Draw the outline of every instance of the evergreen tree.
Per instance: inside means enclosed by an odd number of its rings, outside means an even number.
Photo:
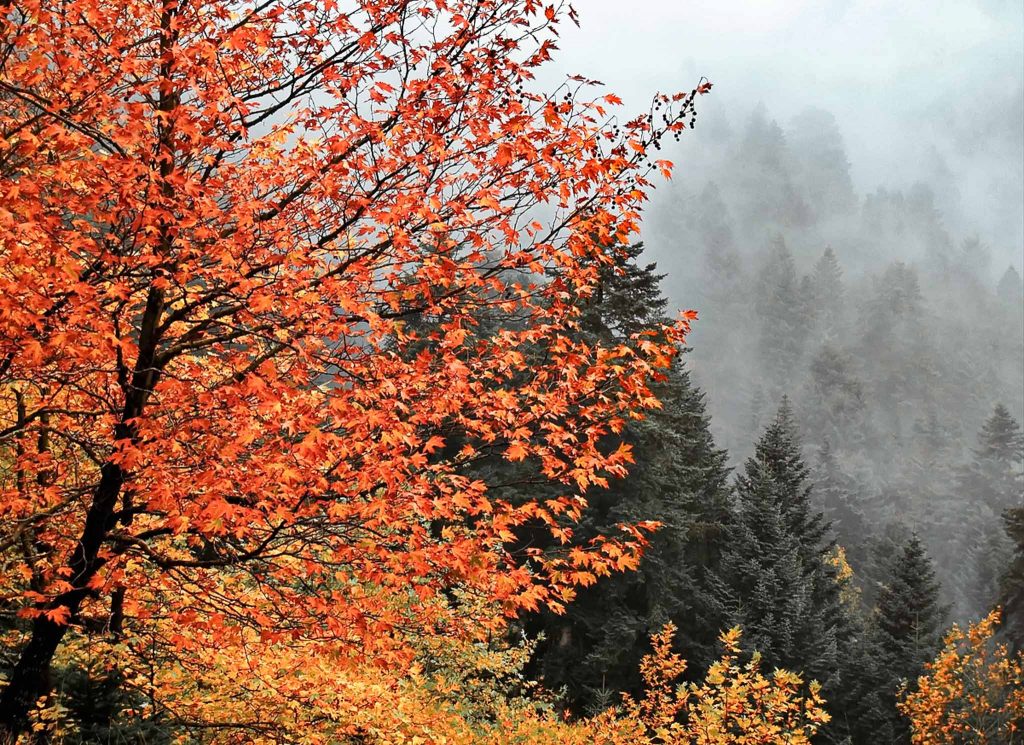
[[[942,224],[942,216],[936,206],[935,194],[930,185],[917,181],[908,189],[905,204],[905,219],[911,233],[920,241],[929,264],[940,272],[948,272],[954,257],[954,245],[953,240]]]
[[[801,408],[804,427],[811,441],[821,442],[828,440],[847,449],[862,446],[865,436],[866,398],[863,385],[855,373],[852,359],[838,347],[826,342],[811,360],[805,396]]]
[[[815,301],[815,290],[812,276],[808,274],[801,276],[797,292],[799,330],[802,337],[801,348],[817,324],[817,309]]]
[[[978,435],[978,447],[974,449],[974,460],[961,475],[962,488],[982,500],[997,512],[1015,505],[1020,500],[1024,483],[1024,436],[1018,423],[1002,403],[996,405]]]
[[[840,469],[829,441],[825,439],[819,449],[817,462],[814,474],[815,480],[813,494],[826,519],[831,525],[838,542],[842,547],[855,572],[861,571],[867,561],[866,540],[870,532],[864,513],[856,499],[856,484]]]
[[[801,112],[792,122],[787,134],[797,166],[797,172],[814,217],[820,219],[851,213],[857,201],[854,191],[843,139],[833,115],[826,111],[812,108]]]
[[[934,351],[926,332],[923,296],[916,270],[900,262],[893,262],[876,280],[861,315],[860,326],[863,330],[857,353],[862,362],[861,368],[872,373],[873,379],[864,380],[875,402],[878,419],[884,422],[887,431],[900,438],[907,435],[907,419],[923,404],[927,403],[934,390],[938,376]]]
[[[978,446],[974,449],[972,461],[960,469],[958,475],[958,498],[955,502],[958,509],[958,559],[953,576],[957,586],[958,616],[976,616],[985,613],[998,599],[1001,572],[1011,559],[1013,544],[1001,528],[1000,517],[1007,509],[1020,506],[1024,489],[1024,436],[1019,425],[1003,404],[998,403],[978,434]]]
[[[909,742],[908,724],[897,717],[895,707],[897,692],[902,684],[913,688],[926,663],[932,659],[940,647],[946,612],[940,601],[940,586],[936,579],[934,569],[916,533],[903,547],[891,568],[888,580],[880,593],[875,614],[875,627],[879,649],[889,678],[883,694],[893,717],[892,723],[893,741],[901,743]]]
[[[812,299],[816,329],[822,339],[836,339],[844,327],[844,288],[842,278],[842,270],[832,247],[828,246],[815,264],[811,275]]]
[[[992,259],[991,249],[976,235],[965,238],[961,243],[960,248],[953,267],[955,273],[976,283],[978,277],[988,275]]]
[[[686,370],[676,366],[658,392],[664,408],[629,426],[624,439],[632,445],[636,464],[629,477],[611,482],[607,490],[589,494],[590,505],[575,535],[581,539],[597,533],[614,531],[616,524],[655,519],[663,525],[653,536],[637,571],[606,577],[593,587],[582,589],[563,615],[545,614],[533,630],[543,629],[547,638],[538,648],[537,667],[548,687],[565,687],[572,711],[591,713],[608,705],[607,695],[639,689],[638,665],[649,649],[649,637],[670,620],[681,630],[677,643],[696,673],[714,659],[718,627],[707,602],[707,571],[716,561],[724,540],[724,521],[728,515],[726,454],[714,447],[702,394],[694,387]]]
[[[733,186],[739,197],[739,216],[748,234],[759,233],[767,226],[805,226],[811,219],[810,210],[798,189],[793,174],[796,166],[782,129],[775,121],[769,119],[765,108],[762,104],[754,110],[747,123],[738,151],[734,154],[735,168],[731,170],[736,181]]]
[[[821,682],[833,712],[845,712],[850,703],[847,694],[855,688],[846,658],[856,638],[856,628],[842,602],[843,582],[832,559],[834,546],[826,537],[831,527],[811,506],[811,485],[788,403],[786,399],[756,445],[755,452],[736,479],[733,518],[717,576],[716,593],[723,626],[740,625],[750,646],[762,654],[766,664],[796,670]],[[830,736],[837,739],[847,728],[845,716],[837,718]]]
[[[807,307],[792,255],[781,235],[776,236],[769,245],[756,288],[755,310],[759,321],[758,349],[761,363],[769,381],[780,392],[789,382],[800,361],[809,325]]]
[[[1019,306],[1024,300],[1024,286],[1020,275],[1014,267],[1010,266],[1003,274],[997,286],[997,294],[1004,302],[1013,306]]]
[[[715,447],[703,393],[693,384],[689,373],[678,360],[655,391],[663,406],[628,424],[620,438],[632,447],[635,464],[626,478],[611,481],[607,489],[588,492],[588,507],[573,536],[580,544],[596,534],[614,532],[616,525],[654,519],[663,525],[651,540],[638,570],[602,579],[596,586],[582,589],[563,615],[542,612],[527,620],[527,631],[543,636],[530,667],[551,688],[564,690],[569,708],[575,714],[592,713],[618,701],[618,691],[636,691],[640,688],[639,663],[649,649],[649,637],[670,620],[681,630],[676,642],[696,675],[715,658],[718,631],[709,599],[708,567],[715,565],[724,541],[724,523],[729,514],[727,453]],[[628,343],[629,337],[661,320],[666,302],[659,291],[655,264],[639,265],[640,249],[637,245],[624,254],[620,266],[603,269],[598,293],[585,304],[581,332],[601,339]]]
[[[891,677],[885,665],[884,658],[878,636],[864,620],[854,617],[854,634],[844,650],[846,670],[846,683],[842,693],[843,707],[829,706],[833,719],[828,728],[830,741],[842,745],[869,745],[888,744],[896,741],[896,712],[893,698],[890,694]]]
[[[1024,507],[1016,507],[1006,511],[1003,516],[1005,530],[1014,547],[1014,553],[1001,578],[1000,603],[1003,609],[1003,622],[1002,631],[1015,651],[1024,650]]]
[[[715,182],[709,182],[697,197],[696,212],[694,216],[695,227],[709,257],[715,257],[720,260],[726,256],[735,254],[735,239],[728,208],[722,198],[721,191]],[[709,264],[714,269],[715,263]]]
[[[731,211],[723,201],[721,189],[714,183],[708,183],[693,199],[691,222],[699,245],[703,244],[703,260],[698,268],[693,266],[694,252],[682,235],[673,236],[669,245],[677,247],[672,253],[680,264],[673,285],[673,295],[710,312],[702,314],[690,337],[694,345],[702,354],[700,366],[701,387],[720,408],[741,406],[744,395],[731,362],[744,354],[747,348],[746,337],[732,332],[738,325],[748,323],[749,306],[746,298],[749,280],[745,275],[744,261],[737,249]]]
[[[915,679],[925,663],[931,659],[939,647],[945,612],[940,600],[940,587],[935,577],[934,567],[916,533],[903,548],[892,568],[889,579],[879,596],[876,621],[891,668],[897,677],[910,681]]]
[[[660,290],[660,283],[665,275],[657,273],[657,266],[653,262],[642,266],[637,263],[643,252],[643,243],[639,243],[621,248],[616,264],[599,267],[599,280],[594,296],[584,302],[583,331],[591,340],[610,341],[628,341],[630,336],[665,322],[667,301]]]
[[[884,523],[867,538],[865,552],[866,556],[864,565],[859,572],[861,582],[863,603],[866,608],[873,609],[877,607],[879,596],[888,583],[892,569],[903,549],[913,536],[912,531],[900,521],[889,521]],[[877,499],[888,501],[894,497],[891,493],[876,495]]]
[[[1013,545],[998,515],[993,515],[980,526],[964,525],[964,532],[969,544],[967,552],[962,556],[965,572],[970,581],[964,588],[965,592],[961,598],[962,615],[973,620],[980,617],[998,603],[1000,595],[1002,575],[1010,564],[1013,556]]]

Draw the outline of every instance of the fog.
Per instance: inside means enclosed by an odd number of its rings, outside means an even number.
[[[900,189],[945,167],[954,175],[960,194],[966,226],[991,245],[998,264],[1020,263],[1024,233],[1024,94],[1024,4],[1010,0],[963,2],[912,0],[861,0],[822,2],[791,0],[705,0],[683,3],[660,0],[636,0],[630,3],[588,0],[579,3],[580,29],[566,23],[562,32],[556,72],[578,72],[600,80],[626,100],[626,109],[644,106],[653,91],[689,90],[701,75],[716,84],[712,96],[702,100],[697,129],[675,154],[680,178],[701,177],[699,153],[722,127],[740,127],[754,105],[763,102],[772,118],[784,123],[809,106],[834,114],[846,145],[855,187],[861,194],[880,186]]]
[[[624,99],[626,114],[644,109],[654,91],[690,90],[703,75],[715,84],[711,95],[700,99],[696,129],[661,154],[677,163],[673,181],[659,184],[646,213],[642,235],[647,259],[657,261],[671,305],[701,313],[685,362],[707,394],[715,436],[736,464],[750,454],[760,429],[786,395],[802,428],[808,462],[819,469],[822,448],[830,450],[850,503],[818,499],[859,570],[869,575],[887,537],[918,531],[931,547],[955,618],[974,616],[993,600],[995,579],[1010,553],[998,513],[1022,499],[1020,493],[982,499],[969,473],[983,426],[999,403],[1019,422],[1024,414],[1024,307],[1019,273],[1024,263],[1024,6],[1019,2],[956,2],[869,0],[838,2],[690,2],[588,0],[578,4],[581,27],[564,26],[558,55],[542,84],[574,72],[598,79]]]

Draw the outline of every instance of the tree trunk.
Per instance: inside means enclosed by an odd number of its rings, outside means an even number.
[[[68,628],[67,624],[56,623],[43,614],[34,620],[30,638],[11,674],[9,682],[0,697],[0,743],[14,743],[28,723],[28,715],[38,699],[49,691],[50,669],[53,657]],[[65,606],[71,615],[76,614],[85,596],[88,583],[102,565],[98,555],[102,543],[115,521],[115,508],[124,480],[124,472],[117,466],[107,462],[103,467],[81,538],[69,562],[72,589],[59,595],[38,610],[46,611]]]
[[[34,620],[30,637],[0,698],[0,745],[15,743],[28,722],[28,716],[38,699],[49,692],[50,669],[54,655],[68,628],[66,623],[56,623],[43,614]],[[120,466],[108,461],[103,465],[80,539],[68,563],[72,589],[37,607],[41,611],[53,610],[62,606],[74,617],[87,593],[88,584],[105,562],[98,558],[101,546],[118,521],[117,507],[127,476]],[[124,406],[114,433],[114,442],[138,442],[134,421],[141,416],[168,360],[158,360],[157,352],[161,334],[159,328],[165,305],[165,293],[158,286],[150,285],[145,308],[139,323],[138,354],[130,380],[124,387]],[[158,121],[157,136],[161,196],[170,202],[175,197],[171,178],[176,168],[174,122],[170,115],[179,105],[178,92],[172,82],[174,67],[174,48],[178,34],[175,24],[179,0],[163,0],[160,27],[160,81],[158,109],[165,117]],[[171,224],[161,218],[158,228],[160,237],[157,253],[165,258],[171,256],[174,240]],[[5,0],[0,0],[0,9],[6,6]]]

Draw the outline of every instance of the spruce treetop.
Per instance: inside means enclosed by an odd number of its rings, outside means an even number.
[[[990,417],[986,421],[978,435],[979,446],[974,453],[980,458],[1002,461],[1007,463],[1020,462],[1024,457],[1024,435],[1019,424],[1002,403],[997,403]]]
[[[932,564],[919,537],[915,533],[904,546],[892,565],[889,580],[879,596],[876,621],[882,636],[882,645],[889,654],[896,673],[907,679],[913,679],[939,646],[946,609],[940,604],[940,587]]]

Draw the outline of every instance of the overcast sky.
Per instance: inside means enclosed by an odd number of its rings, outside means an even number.
[[[701,106],[724,115],[733,126],[741,126],[758,101],[782,124],[810,105],[833,112],[845,137],[856,185],[862,192],[883,185],[899,188],[928,175],[937,151],[960,183],[966,210],[996,251],[1020,265],[1024,244],[1024,2],[1020,0],[661,0],[576,0],[582,29],[565,22],[554,72],[577,72],[603,81],[634,109],[643,107],[653,91],[689,90],[703,74],[715,84],[712,100],[704,99]],[[704,135],[698,120],[698,131],[688,136],[697,144]]]

